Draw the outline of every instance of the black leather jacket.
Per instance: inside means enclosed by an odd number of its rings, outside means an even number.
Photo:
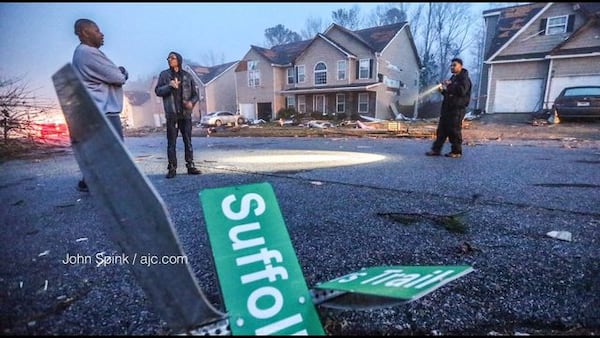
[[[193,109],[183,109],[183,114],[178,116],[175,103],[174,101],[175,97],[174,93],[175,89],[171,87],[169,83],[173,78],[173,72],[171,68],[169,68],[160,73],[157,84],[155,88],[155,95],[162,97],[165,115],[166,118],[191,118],[192,112]],[[198,88],[191,74],[181,68],[181,57],[177,53],[179,62],[181,75],[182,101],[191,101],[194,105],[199,101]]]
[[[448,113],[459,110],[462,111],[469,106],[471,95],[471,90],[472,84],[467,69],[463,68],[458,74],[454,74],[450,79],[452,83],[448,85],[446,89],[441,92],[444,97],[442,104],[442,114]]]

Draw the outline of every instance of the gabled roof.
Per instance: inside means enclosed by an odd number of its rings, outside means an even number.
[[[194,72],[200,80],[204,86],[205,85],[212,81],[222,74],[238,62],[237,60],[232,62],[226,63],[218,65],[207,67],[195,64],[188,64],[189,66]]]
[[[486,61],[504,46],[527,24],[549,3],[539,2],[537,3],[533,3],[483,11],[483,16],[499,12],[499,16],[495,34],[491,42],[489,49],[485,56]]]
[[[149,92],[136,90],[128,90],[123,92],[125,96],[129,101],[131,105],[133,105],[138,106],[143,104],[149,100],[151,96]]]
[[[326,43],[330,45],[348,57],[352,57],[356,58],[356,56],[351,52],[342,46],[321,33],[318,33],[305,47],[302,52],[296,55],[296,59],[298,57],[306,50],[316,41],[319,39],[323,40]]]
[[[408,22],[400,22],[398,23],[375,27],[354,31],[354,33],[367,43],[375,52],[381,52],[390,42],[396,35]]]
[[[342,26],[335,23],[332,24],[326,29],[325,34],[332,29],[336,28],[352,37],[366,46],[374,52],[381,52],[407,23],[406,21],[397,23],[352,31]]]
[[[263,56],[272,63],[278,65],[284,65],[291,64],[296,57],[313,41],[310,39],[274,46],[269,49],[256,46],[252,45],[251,48],[253,49]]]

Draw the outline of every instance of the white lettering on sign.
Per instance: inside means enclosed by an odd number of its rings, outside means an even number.
[[[385,282],[384,286],[391,287],[401,287],[409,288],[414,286],[417,290],[425,286],[438,281],[442,281],[447,276],[453,273],[455,270],[449,270],[443,273],[443,270],[437,270],[424,276],[417,273],[405,274],[401,268],[396,270],[392,269],[390,270],[385,270],[382,274],[368,279],[361,282],[363,284],[377,285]]]
[[[250,193],[243,196],[241,202],[241,210],[237,213],[232,211],[231,204],[236,201],[235,195],[229,195],[223,199],[221,206],[222,206],[222,210],[225,216],[231,220],[241,220],[247,217],[249,213],[252,201],[256,201],[258,204],[257,208],[254,211],[255,216],[260,216],[266,209],[266,205],[264,199],[259,195],[254,193]]]
[[[257,318],[261,319],[265,319],[270,318],[276,315],[281,309],[283,305],[283,297],[280,291],[273,287],[265,286],[253,291],[250,295],[247,301],[247,307],[251,315]],[[269,296],[274,299],[274,304],[270,308],[264,309],[259,309],[257,305],[258,299],[265,296]]]
[[[273,261],[277,263],[283,263],[283,258],[280,251],[262,247],[255,253],[236,258],[235,262],[237,267],[255,263],[263,263],[254,272],[246,274],[240,277],[242,284],[247,284],[266,279],[270,282],[274,282],[280,279],[284,280],[288,279],[288,272],[284,266],[274,266]],[[284,306],[284,298],[280,290],[271,286],[262,286],[251,292],[246,302],[249,314],[258,319],[268,319],[278,315]],[[249,193],[242,196],[238,212],[232,211],[232,205],[237,199],[233,194],[226,196],[221,203],[222,212],[229,220],[240,221],[249,216],[251,211],[258,217],[266,211],[266,204],[261,195],[254,193]],[[252,237],[247,233],[261,231],[260,221],[244,224],[236,225],[229,230],[228,235],[234,251],[262,246],[266,243],[265,238],[259,234]],[[268,324],[255,330],[257,335],[269,335],[303,322],[302,314],[295,314],[276,322]],[[265,308],[259,308],[258,303],[260,298],[267,299],[272,299],[272,304]],[[307,329],[303,329],[293,334],[296,335],[308,335]],[[252,210],[252,204],[253,200],[258,205]],[[266,301],[262,301],[263,306]]]

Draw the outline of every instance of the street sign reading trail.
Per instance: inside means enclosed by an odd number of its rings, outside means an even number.
[[[474,270],[469,266],[380,266],[367,268],[361,270],[335,279],[330,281],[318,284],[315,288],[350,292],[383,297],[398,298],[408,301],[413,301],[431,292],[445,284],[464,275]]]
[[[221,289],[229,317],[231,333],[237,335],[325,335],[300,267],[272,187],[268,182],[239,186],[204,190],[199,193]]]
[[[107,220],[105,229],[127,257],[135,257],[138,255],[150,255],[158,257],[183,257],[184,254],[164,203],[150,182],[134,163],[131,156],[106,118],[100,111],[69,63],[52,76],[56,92],[68,126],[75,157],[90,189],[92,196],[99,201],[98,205],[106,207],[109,215],[115,218],[113,222]],[[133,258],[130,268],[155,309],[174,331],[191,331],[215,322],[223,322],[225,315],[211,305],[202,292],[187,261],[176,264],[136,264]]]

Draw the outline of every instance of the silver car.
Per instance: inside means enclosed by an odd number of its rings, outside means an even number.
[[[200,124],[204,126],[214,126],[219,127],[223,125],[232,124],[243,124],[246,120],[243,115],[231,113],[230,111],[222,110],[219,111],[211,112],[203,116],[200,120]]]

